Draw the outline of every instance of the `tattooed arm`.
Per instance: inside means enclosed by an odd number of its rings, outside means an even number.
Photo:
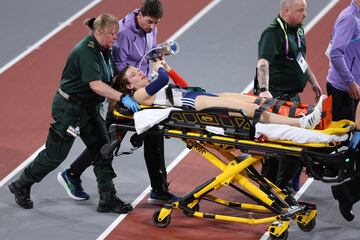
[[[269,87],[269,62],[265,59],[259,59],[257,65],[257,76],[259,87],[259,88],[263,90],[259,93],[260,98],[261,97],[272,98],[272,96],[270,92],[268,91]]]

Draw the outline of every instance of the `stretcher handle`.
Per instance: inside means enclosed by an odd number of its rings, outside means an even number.
[[[342,182],[348,178],[353,177],[353,175],[348,175],[350,176],[344,175],[344,174],[340,169],[338,175],[339,176],[333,177],[322,177],[313,175],[313,173],[311,173],[314,178],[314,179],[319,180],[325,183],[338,183]]]
[[[335,177],[323,176],[320,175],[314,170],[313,165],[314,162],[310,156],[304,156],[305,160],[306,158],[307,163],[305,163],[307,170],[314,178],[314,179],[319,180],[325,183],[338,183],[343,181],[357,174],[357,171],[355,171],[355,163],[353,158],[352,160],[350,156],[351,152],[351,151],[346,150],[346,151],[341,152],[332,158],[333,159],[329,158],[329,161],[333,160],[334,161],[339,161],[337,165],[338,170]],[[315,155],[322,156],[325,154],[318,153]]]
[[[100,150],[100,152],[101,156],[105,159],[111,159],[113,157],[113,153],[115,149],[119,149],[121,144],[122,143],[118,140],[115,140],[109,144],[105,144]]]
[[[129,109],[125,107],[122,103],[120,103],[120,102],[116,104],[114,109],[113,110],[113,114],[116,118],[117,117],[128,119],[133,119],[134,112],[133,112]],[[144,105],[140,105],[141,110],[145,109],[160,108],[158,107]]]
[[[110,139],[110,143],[103,145],[100,151],[101,156],[105,159],[109,159],[113,157],[114,156],[113,153],[115,150],[116,149],[120,150],[121,140],[118,140],[116,135],[117,131],[117,128],[119,124],[111,124],[109,127],[108,131]],[[126,125],[125,125],[124,126],[131,128],[133,127]]]

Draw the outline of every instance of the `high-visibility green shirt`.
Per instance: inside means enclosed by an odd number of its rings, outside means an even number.
[[[90,88],[89,83],[95,80],[100,80],[110,85],[113,76],[111,49],[101,49],[100,45],[92,34],[90,34],[80,41],[73,49],[68,57],[65,67],[63,71],[60,86],[63,91],[71,95],[75,95],[79,97],[81,101],[89,105],[97,104],[104,101],[104,97],[97,94]]]
[[[268,28],[264,30],[258,44],[258,59],[266,59],[269,63],[269,92],[282,92],[295,93],[302,92],[309,77],[307,71],[304,74],[296,59],[300,51],[306,60],[306,46],[304,32],[302,27],[297,28],[289,26],[279,15]],[[288,51],[286,51],[286,39],[284,29],[288,37]],[[284,30],[283,30],[277,19],[278,18],[283,22]]]

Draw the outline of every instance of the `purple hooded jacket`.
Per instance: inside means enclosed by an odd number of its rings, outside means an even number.
[[[360,8],[353,0],[351,4],[341,12],[336,21],[333,31],[330,54],[330,67],[328,72],[327,81],[334,87],[343,91],[348,92],[348,85],[355,81],[360,87]]]
[[[124,18],[119,21],[120,29],[117,35],[117,41],[112,50],[113,60],[116,72],[121,71],[125,66],[130,65],[137,67],[139,67],[147,76],[149,72],[149,57],[142,62],[142,66],[138,66],[140,62],[142,57],[151,49],[157,45],[156,43],[157,27],[153,31],[149,33],[145,33],[142,29],[138,28],[135,22],[135,18],[138,14],[140,10],[136,9],[130,13]]]

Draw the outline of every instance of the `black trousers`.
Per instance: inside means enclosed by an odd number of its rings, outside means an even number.
[[[338,121],[344,119],[346,119],[354,121],[355,119],[355,115],[358,102],[358,100],[352,99],[347,92],[342,91],[335,88],[329,83],[328,82],[326,86],[327,90],[327,94],[330,96],[331,95],[333,99],[332,104],[332,117],[333,121]]]
[[[328,95],[332,95],[333,99],[332,106],[332,110],[333,120],[336,121],[343,119],[348,119],[353,121],[355,120],[355,116],[358,100],[352,99],[347,92],[342,91],[335,88],[328,82],[326,86]],[[346,199],[353,204],[360,200],[360,175],[355,177],[338,185],[342,197]]]
[[[165,165],[164,152],[164,140],[163,136],[159,134],[149,135],[151,134],[144,134],[144,156],[150,181],[151,186],[153,190],[159,192],[168,191],[167,178],[167,174]],[[80,177],[83,172],[95,161],[95,156],[86,148],[82,153],[70,166],[69,170],[71,175],[75,177]],[[121,140],[126,136],[126,131],[116,133]],[[108,126],[114,121],[112,117],[108,115],[106,121]],[[124,121],[123,124],[129,124],[132,122]],[[154,128],[150,131],[157,131]]]
[[[340,192],[342,198],[345,199],[352,204],[354,204],[360,200],[360,190],[359,192],[360,186],[360,175],[358,175],[353,178],[338,185]]]
[[[84,106],[78,103],[71,102],[65,99],[58,93],[54,97],[52,108],[52,116],[54,120],[50,127],[45,149],[40,152],[33,162],[27,166],[20,176],[20,180],[21,184],[29,186],[36,182],[40,182],[45,176],[60,165],[67,156],[74,142],[74,137],[66,133],[69,126],[75,126],[79,123],[81,134],[79,135],[91,153],[92,158],[89,164],[93,163],[99,189],[108,189],[114,186],[112,179],[117,177],[112,167],[111,161],[107,161],[101,157],[100,150],[103,145],[109,142],[109,140],[104,120],[100,116],[100,105],[90,106]]]
[[[263,164],[263,167],[261,171],[261,174],[273,183],[277,185],[278,187],[282,189],[288,186],[288,184],[298,172],[302,170],[302,165],[300,160],[294,157],[284,156],[278,158],[267,158]],[[298,93],[277,92],[272,92],[271,93],[275,99],[276,98],[286,101],[295,101],[300,102],[300,98]]]

